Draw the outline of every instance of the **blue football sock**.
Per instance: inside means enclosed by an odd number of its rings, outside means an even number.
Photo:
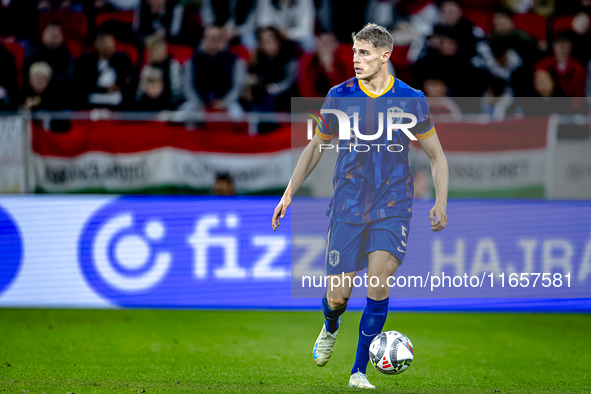
[[[339,318],[346,310],[347,304],[346,304],[339,308],[333,310],[329,305],[327,298],[325,293],[322,302],[323,311],[325,318],[325,327],[328,332],[333,333],[339,328]]]
[[[351,372],[351,374],[359,372],[366,374],[367,365],[369,361],[369,347],[372,341],[382,330],[385,323],[388,312],[389,298],[378,301],[368,298],[360,323],[359,330],[359,337],[355,362]]]

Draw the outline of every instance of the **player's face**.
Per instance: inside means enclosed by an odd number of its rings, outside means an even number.
[[[357,78],[363,80],[370,79],[378,73],[387,60],[389,52],[382,49],[375,48],[371,43],[363,41],[355,41],[353,46],[354,56],[354,68]]]

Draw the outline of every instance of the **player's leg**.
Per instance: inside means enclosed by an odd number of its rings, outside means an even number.
[[[359,327],[359,336],[356,354],[355,362],[352,369],[349,384],[350,387],[368,388],[376,388],[367,380],[366,373],[367,365],[369,361],[369,347],[372,341],[382,330],[387,317],[389,304],[387,278],[394,275],[401,262],[389,252],[381,250],[369,253],[368,278],[367,303],[362,316]]]
[[[372,341],[382,330],[388,314],[389,294],[388,278],[394,275],[404,258],[406,246],[406,238],[409,227],[408,219],[398,218],[390,218],[371,224],[368,228],[369,235],[367,244],[368,260],[368,276],[367,303],[360,322],[358,343],[355,362],[351,373],[350,386],[365,388],[376,388],[367,381],[366,371],[369,360],[369,347]]]
[[[339,328],[341,315],[345,312],[348,300],[352,290],[353,279],[356,273],[357,263],[360,254],[364,253],[362,241],[364,225],[353,225],[346,223],[331,222],[327,236],[327,243],[326,266],[328,278],[328,290],[322,301],[322,307],[325,320],[322,328],[313,348],[313,356],[316,366],[324,366],[330,359]]]
[[[333,333],[338,330],[340,317],[346,310],[348,300],[352,291],[352,283],[356,273],[354,270],[353,272],[343,273],[339,275],[329,275],[328,280],[328,285],[329,287],[322,301],[323,312],[325,317],[325,327],[328,332]]]
[[[341,315],[345,312],[352,289],[352,282],[356,272],[350,272],[337,275],[328,275],[328,289],[322,300],[322,306],[325,320],[320,333],[315,343],[313,350],[313,358],[316,365],[320,367],[324,366],[330,359],[338,333],[340,323]]]

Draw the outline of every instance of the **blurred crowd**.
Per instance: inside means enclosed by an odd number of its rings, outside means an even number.
[[[131,111],[191,110],[226,111],[232,116],[239,116],[246,111],[290,111],[290,97],[323,97],[332,86],[354,76],[352,65],[351,35],[369,21],[385,26],[392,31],[394,46],[389,67],[392,74],[431,97],[432,112],[454,115],[478,111],[501,119],[518,97],[591,97],[591,81],[587,78],[591,69],[591,0],[153,0],[0,0],[0,110],[12,110],[22,107],[32,110],[79,110],[97,108]],[[460,105],[449,97],[477,97]]]

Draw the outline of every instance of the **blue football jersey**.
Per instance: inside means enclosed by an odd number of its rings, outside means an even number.
[[[417,124],[408,131],[419,139],[430,138],[436,131],[430,119],[428,104],[424,94],[390,75],[390,84],[380,95],[376,95],[367,90],[357,78],[353,78],[331,89],[324,102],[322,109],[336,109],[346,113],[350,124],[350,138],[331,142],[334,137],[338,137],[339,121],[334,114],[324,113],[326,124],[316,128],[316,134],[339,151],[333,177],[334,194],[326,213],[330,220],[355,224],[367,223],[393,216],[411,217],[414,190],[408,155],[410,147],[410,138],[401,130],[392,130],[389,140],[387,130],[387,117],[391,117],[393,123],[410,123],[410,119],[396,116],[397,113],[410,113],[416,116]],[[366,140],[357,137],[353,125],[357,117],[358,133],[376,139]],[[381,121],[382,134],[377,136]]]

